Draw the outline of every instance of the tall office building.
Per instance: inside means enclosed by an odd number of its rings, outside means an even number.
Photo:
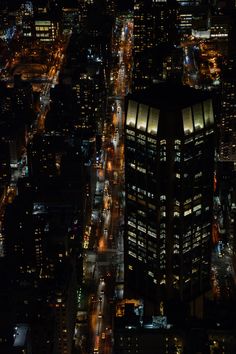
[[[156,63],[159,62],[159,66],[164,66],[165,56],[165,49],[163,52],[160,44],[167,43],[170,48],[171,45],[175,49],[174,45],[178,44],[177,20],[178,16],[178,8],[176,0],[164,0],[158,1],[150,0],[146,1],[140,0],[134,0],[134,31],[133,29],[134,40],[133,51],[134,55],[133,76],[132,91],[139,91],[148,87],[150,82],[155,82],[158,76]],[[163,64],[160,60],[160,57],[163,58]],[[173,58],[171,60],[173,63]]]
[[[213,193],[214,153],[214,119],[211,99],[208,94],[185,86],[166,82],[152,87],[139,93],[129,95],[127,99],[127,108],[125,124],[125,177],[126,199],[125,228],[125,288],[128,296],[134,293],[142,296],[157,305],[166,300],[178,300],[188,302],[198,298],[209,289],[210,283],[212,205]]]
[[[236,87],[235,83],[236,75],[236,64],[234,59],[225,60],[222,73],[223,79],[221,87],[221,96],[220,119],[220,128],[219,151],[219,156],[220,160],[225,161],[236,161],[236,138],[235,123],[236,113],[235,109],[236,97]]]
[[[177,4],[175,0],[163,0],[159,1],[151,0],[146,1],[140,0],[134,0],[134,54],[141,53],[144,49],[156,47],[159,43],[166,42],[173,43],[177,38],[177,33],[176,24],[177,18],[178,8]]]

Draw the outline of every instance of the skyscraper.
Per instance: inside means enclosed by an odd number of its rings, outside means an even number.
[[[134,0],[134,28],[133,32],[134,36],[134,44],[133,51],[134,55],[133,78],[132,91],[139,91],[148,87],[150,83],[155,82],[159,77],[156,63],[159,62],[160,67],[165,66],[166,57],[165,56],[165,50],[162,52],[160,44],[166,43],[170,47],[176,45],[178,42],[177,23],[178,13],[178,7],[176,1],[168,0],[155,1],[153,0],[144,1],[140,0]],[[160,56],[163,60],[163,64],[160,60]],[[170,62],[174,61],[172,56]]]
[[[134,0],[134,53],[135,55],[139,53],[148,48],[154,48],[160,43],[166,42],[171,43],[176,43],[178,36],[176,27],[178,8],[176,1],[172,0],[164,0],[158,1],[150,0],[146,1],[140,0]]]
[[[127,108],[125,124],[125,177],[126,199],[125,228],[125,288],[128,294],[136,293],[156,304],[164,300],[177,299],[187,302],[197,298],[210,288],[211,230],[213,190],[214,158],[214,119],[211,99],[208,94],[189,87],[166,82],[136,94],[129,95],[127,99]]]
[[[219,152],[219,156],[220,160],[225,161],[236,161],[236,141],[235,122],[235,118],[236,114],[235,109],[236,87],[235,88],[236,69],[235,60],[231,59],[226,61],[226,65],[224,65],[222,75],[224,79],[222,83],[221,97],[220,122],[220,133]]]

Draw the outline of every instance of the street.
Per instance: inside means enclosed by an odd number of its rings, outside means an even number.
[[[91,220],[94,232],[94,243],[86,253],[84,260],[84,273],[85,281],[92,284],[94,291],[89,297],[89,316],[91,335],[91,346],[89,353],[112,354],[112,318],[113,302],[115,298],[122,298],[123,294],[124,271],[123,266],[123,257],[124,189],[124,143],[123,138],[124,112],[124,96],[128,92],[130,84],[131,53],[132,33],[132,23],[128,22],[125,18],[122,23],[120,42],[120,46],[118,50],[119,56],[119,62],[113,73],[114,81],[113,85],[114,98],[111,102],[111,123],[105,125],[102,149],[103,160],[93,167],[96,169],[96,181],[94,201],[94,206],[92,211]],[[86,244],[88,249],[89,240]]]

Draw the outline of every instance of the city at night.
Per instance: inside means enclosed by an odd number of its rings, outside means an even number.
[[[0,304],[0,354],[236,354],[236,0],[0,0]]]

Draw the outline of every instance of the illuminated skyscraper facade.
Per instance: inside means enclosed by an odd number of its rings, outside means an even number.
[[[133,292],[141,295],[155,303],[175,298],[185,301],[190,301],[205,293],[210,286],[211,232],[214,164],[214,119],[211,99],[207,94],[185,86],[167,83],[163,83],[155,86],[138,94],[129,95],[127,101],[127,108],[125,124],[125,176],[126,198],[125,229],[125,283],[128,294]]]

